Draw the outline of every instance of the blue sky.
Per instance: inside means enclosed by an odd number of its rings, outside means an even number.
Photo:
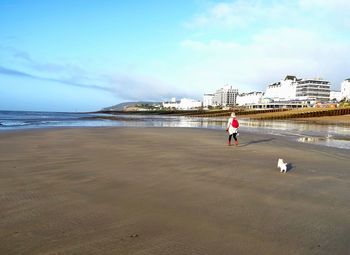
[[[0,110],[91,111],[126,101],[151,100],[160,101],[175,96],[201,99],[203,93],[212,92],[226,84],[230,84],[241,92],[264,91],[269,83],[276,82],[288,74],[304,78],[322,77],[331,81],[333,89],[338,90],[342,80],[350,77],[350,20],[349,16],[350,2],[346,0],[244,1],[218,1],[196,0],[163,1],[159,0],[102,1],[92,0],[86,1],[0,0]]]

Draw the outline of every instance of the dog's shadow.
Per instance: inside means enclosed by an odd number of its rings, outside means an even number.
[[[291,163],[287,163],[287,172],[293,171],[294,167],[295,166]]]
[[[248,142],[240,145],[240,147],[243,147],[248,146],[252,144],[262,143],[271,141],[275,139],[276,138],[269,138],[267,139],[263,139],[251,141]]]

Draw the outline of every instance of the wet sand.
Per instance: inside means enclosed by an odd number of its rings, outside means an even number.
[[[343,125],[350,126],[350,115],[341,115],[337,116],[328,116],[320,117],[304,118],[300,118],[296,119],[296,120],[314,124],[334,125]]]
[[[347,115],[328,116],[316,117],[290,118],[287,120],[292,121],[300,121],[305,122],[311,124],[332,125],[337,125],[350,126],[350,114],[345,114]],[[289,112],[287,112],[264,113],[238,116],[241,118],[254,119],[258,119],[262,117],[284,116],[288,116]]]
[[[226,132],[215,130],[176,128],[73,128],[69,129],[53,129],[0,133],[0,254],[350,254],[350,218],[350,166],[349,150],[345,150],[287,141],[282,137],[241,133],[239,147],[226,145]],[[292,164],[288,174],[281,174],[276,167],[279,156]]]

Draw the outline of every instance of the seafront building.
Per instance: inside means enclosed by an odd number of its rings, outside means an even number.
[[[296,91],[296,99],[301,100],[312,100],[320,102],[328,102],[330,99],[330,82],[321,78],[316,78],[314,79],[304,79],[300,80],[297,82]]]
[[[203,107],[206,107],[213,106],[213,103],[215,94],[210,93],[206,93],[205,95],[204,93],[203,100]]]
[[[174,107],[174,109],[178,109],[180,102],[179,100],[178,102],[174,96],[170,101],[166,101],[162,102],[162,107],[165,108],[173,109]]]
[[[237,98],[237,105],[241,106],[245,106],[253,104],[258,104],[262,102],[262,97],[263,99],[264,93],[262,92],[251,92],[247,93],[243,93],[238,95]]]
[[[248,108],[255,108],[259,109],[270,108],[296,108],[314,106],[317,104],[321,104],[332,101],[337,101],[338,102],[342,99],[350,100],[350,78],[344,81],[341,86],[341,91],[330,91],[331,82],[322,78],[304,79],[298,79],[296,76],[288,75],[283,79],[267,86],[265,93],[261,92],[251,92],[238,94],[238,89],[233,89],[232,86],[227,85],[219,89],[213,94],[204,94],[203,99],[203,107],[214,106],[244,106]]]
[[[341,83],[341,99],[350,100],[350,78],[345,80]]]
[[[197,109],[202,107],[202,102],[197,100],[187,98],[183,98],[180,100],[179,109],[184,110]]]
[[[272,84],[267,87],[264,97],[270,99],[274,102],[298,101],[319,102],[328,102],[330,99],[330,82],[321,78],[309,79],[298,79],[294,76],[288,75],[285,79],[278,82]]]
[[[339,93],[333,91],[331,99],[330,82],[321,78],[309,79],[299,79],[295,76],[291,75],[287,75],[285,78],[277,82],[271,84],[267,86],[265,93],[259,92],[253,92],[240,94],[237,99],[237,105],[244,106],[250,108],[264,109],[265,108],[296,108],[312,106],[318,103],[329,102],[332,98],[339,99]]]
[[[335,101],[337,102],[341,101],[342,97],[341,91],[332,91],[331,89],[330,94],[330,101]]]
[[[213,101],[213,105],[218,106],[236,106],[237,102],[236,101],[238,94],[238,89],[233,89],[232,86],[228,85],[225,85],[224,87],[217,90],[214,95]]]
[[[296,91],[298,83],[298,81],[296,77],[291,75],[287,75],[284,79],[278,82],[268,85],[265,92],[264,98],[267,98],[274,102],[279,101],[283,101],[296,100]]]
[[[200,108],[202,106],[202,102],[197,100],[187,98],[183,98],[180,100],[176,100],[176,98],[172,98],[171,101],[167,101],[163,102],[162,103],[163,108],[173,109],[182,110],[188,110]]]

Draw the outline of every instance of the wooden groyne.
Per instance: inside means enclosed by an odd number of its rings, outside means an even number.
[[[350,107],[346,107],[348,108],[327,109],[316,109],[318,110],[312,109],[301,112],[295,112],[291,111],[284,114],[265,115],[261,116],[252,117],[252,119],[267,120],[281,119],[302,118],[311,118],[316,117],[333,116],[337,116],[350,114]]]
[[[206,112],[194,114],[189,114],[186,116],[195,117],[228,117],[232,112],[236,112],[234,113],[239,116],[242,115],[252,115],[264,113],[269,113],[282,112],[289,111],[289,109],[276,109],[256,110],[248,110],[236,109],[232,109],[230,110],[220,111],[210,112]]]
[[[124,114],[137,115],[141,114],[148,115],[165,115],[180,116],[208,118],[217,117],[229,117],[232,112],[235,112],[237,116],[248,116],[248,118],[255,119],[264,120],[300,118],[307,118],[329,116],[335,116],[346,115],[350,114],[350,107],[344,107],[340,108],[305,108],[296,110],[294,109],[278,108],[280,109],[261,109],[255,110],[239,109],[239,108],[227,110],[219,110],[209,111],[201,110],[181,111],[177,110],[155,111],[131,111],[127,112],[121,111],[101,111],[97,113],[106,113],[114,115],[120,115]]]

